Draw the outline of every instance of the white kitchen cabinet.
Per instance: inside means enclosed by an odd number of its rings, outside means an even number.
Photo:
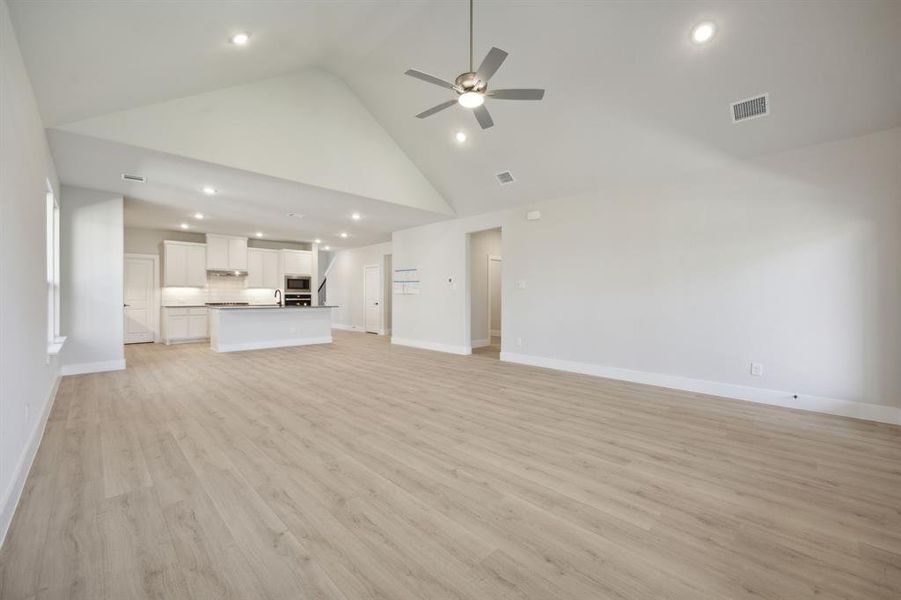
[[[309,251],[281,249],[282,263],[282,270],[285,275],[312,275],[312,253]]]
[[[247,270],[248,265],[247,246],[247,238],[212,234],[207,234],[206,269],[211,270],[225,271],[240,270]]]
[[[209,339],[208,311],[207,307],[164,307],[163,312],[163,341],[168,344]]]
[[[204,244],[170,241],[163,241],[163,286],[178,287],[202,287],[206,285],[206,248]]]
[[[282,287],[281,279],[279,269],[279,251],[275,250],[256,248],[248,248],[247,252],[248,260],[247,268],[248,272],[246,283],[247,288],[258,288],[277,289]]]
[[[229,265],[229,269],[240,270],[247,270],[248,264],[248,247],[246,238],[230,238],[228,241]]]

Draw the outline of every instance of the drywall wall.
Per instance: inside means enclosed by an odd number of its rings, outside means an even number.
[[[471,337],[473,346],[483,346],[490,344],[489,291],[488,256],[501,256],[501,229],[492,229],[471,234],[470,239],[470,266],[469,277],[471,293]],[[497,307],[497,313],[500,313],[500,307]]]
[[[165,240],[206,243],[206,234],[187,231],[178,231],[133,227],[125,227],[124,232],[124,247],[126,253],[160,254],[160,244]],[[311,244],[298,242],[287,242],[249,238],[248,247],[272,249],[286,249],[311,250]]]
[[[393,234],[395,267],[420,267],[421,295],[394,297],[394,342],[465,353],[470,336],[465,275],[466,233],[503,225],[503,354],[506,359],[688,387],[691,381],[712,384],[698,389],[764,401],[805,404],[861,411],[860,416],[898,414],[878,407],[901,407],[901,274],[901,128],[728,165],[664,186],[614,190],[541,202],[527,208],[438,223]],[[763,376],[751,376],[751,361],[763,364]],[[541,210],[541,220],[525,220],[527,209]],[[860,402],[877,408],[848,407]]]
[[[335,252],[334,263],[327,277],[327,304],[339,306],[332,311],[333,327],[360,330],[364,330],[363,293],[363,269],[365,265],[379,264],[385,269],[385,256],[392,253],[392,242],[387,242],[369,246]]]
[[[120,369],[125,367],[123,344],[123,197],[114,193],[63,186],[61,216],[61,258],[62,330],[68,337],[62,353],[62,373],[69,374]]]
[[[161,255],[160,244],[165,240],[180,241],[198,243],[205,243],[206,239],[204,234],[185,231],[171,231],[167,230],[126,227],[124,231],[124,252],[129,253],[150,254]]]
[[[226,166],[438,213],[454,214],[450,207],[341,79],[321,69],[313,68],[282,76],[83,120],[58,127],[63,130]]]
[[[48,180],[59,199],[59,187],[36,102],[10,21],[6,2],[0,0],[0,545],[5,537],[32,461],[39,444],[58,379],[57,358],[48,358],[46,223],[46,197]]]

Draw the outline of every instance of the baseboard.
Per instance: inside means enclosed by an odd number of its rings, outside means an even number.
[[[60,374],[64,376],[101,372],[121,370],[126,368],[126,359],[89,363],[81,363],[61,366]]]
[[[471,346],[473,349],[478,348],[489,346],[491,344],[490,339],[481,339],[477,340],[471,340]]]
[[[429,342],[392,337],[390,342],[393,344],[417,348],[461,355],[467,355],[471,354],[471,349],[467,347],[454,345]]]
[[[42,439],[50,413],[58,391],[61,377],[56,376],[52,385],[49,396],[45,403],[45,407],[38,420],[27,443],[25,451],[20,460],[11,483],[4,495],[0,509],[0,546],[1,548],[9,529],[28,476]]]
[[[369,331],[362,327],[358,327],[351,325],[341,324],[337,324],[333,323],[331,327],[333,329],[363,333],[374,333],[378,335],[390,335],[390,330],[386,330],[382,329],[374,331]]]
[[[226,344],[221,344],[211,347],[215,352],[229,352],[253,350],[279,348],[332,343],[333,338],[329,335],[327,336],[267,341]]]
[[[504,361],[656,386],[777,406],[893,424],[901,425],[901,408],[809,395],[795,395],[791,392],[765,389],[620,368],[506,352],[500,352],[500,360]]]

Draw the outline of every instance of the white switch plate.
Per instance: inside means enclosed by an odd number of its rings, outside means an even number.
[[[519,289],[526,289],[527,285],[527,284],[526,280],[517,280],[516,283],[516,288]]]
[[[763,376],[763,365],[760,363],[751,362],[750,367],[750,374],[753,376]]]
[[[517,337],[515,341],[517,347],[521,347],[522,345],[522,339],[521,337]]]
[[[533,210],[535,211],[531,211],[527,212],[526,216],[527,220],[539,220],[541,217],[541,213],[537,210]]]

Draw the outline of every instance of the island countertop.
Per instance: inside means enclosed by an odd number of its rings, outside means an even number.
[[[214,310],[249,310],[264,309],[269,310],[273,309],[292,310],[305,310],[314,309],[337,308],[337,305],[302,306],[284,306],[273,304],[260,304],[256,305],[242,305],[220,306],[208,306],[209,309]]]

